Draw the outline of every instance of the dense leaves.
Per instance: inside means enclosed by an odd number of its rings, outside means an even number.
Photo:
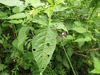
[[[94,73],[99,74],[100,74],[100,50],[100,19],[100,1],[98,0],[0,0],[0,75],[74,75],[90,75]]]

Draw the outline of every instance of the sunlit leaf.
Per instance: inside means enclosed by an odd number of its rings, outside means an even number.
[[[53,26],[58,29],[62,29],[67,32],[67,28],[65,26],[62,22],[53,22],[52,21],[51,26]]]
[[[23,5],[23,2],[19,0],[0,0],[0,3],[10,6],[19,6]]]
[[[26,14],[24,13],[18,13],[13,15],[12,15],[7,18],[8,19],[16,19],[25,18],[26,16]]]
[[[56,46],[56,38],[57,34],[52,30],[50,28],[46,28],[42,30],[41,29],[40,33],[33,37],[32,44],[32,50],[34,58],[36,61],[38,66],[41,73],[43,72],[50,61],[51,58]]]
[[[86,29],[82,27],[76,27],[71,29],[79,33],[85,33],[86,31]]]
[[[28,27],[23,27],[19,30],[18,39],[18,48],[22,43],[23,45],[23,43],[27,37],[27,35]]]
[[[24,21],[22,20],[12,20],[8,21],[8,22],[16,24],[22,23]]]

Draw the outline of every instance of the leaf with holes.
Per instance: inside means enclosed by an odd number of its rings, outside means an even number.
[[[46,29],[42,29],[40,33],[33,37],[32,42],[32,50],[35,61],[36,61],[39,68],[39,70],[42,74],[43,73],[46,67],[49,63],[51,58],[56,46],[56,39],[55,39],[57,35],[56,32],[55,32],[49,28],[44,28]]]

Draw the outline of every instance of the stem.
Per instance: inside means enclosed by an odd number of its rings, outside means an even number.
[[[13,30],[14,40],[16,37],[15,30],[15,26],[13,24],[12,26]]]
[[[74,74],[75,75],[76,75],[75,71],[74,70],[70,60],[66,51],[61,41],[62,46],[67,58],[71,67]]]

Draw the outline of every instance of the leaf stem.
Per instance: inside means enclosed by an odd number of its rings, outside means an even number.
[[[72,65],[67,53],[61,41],[62,46],[67,58],[71,67],[74,74],[75,75],[76,75],[76,74]]]

